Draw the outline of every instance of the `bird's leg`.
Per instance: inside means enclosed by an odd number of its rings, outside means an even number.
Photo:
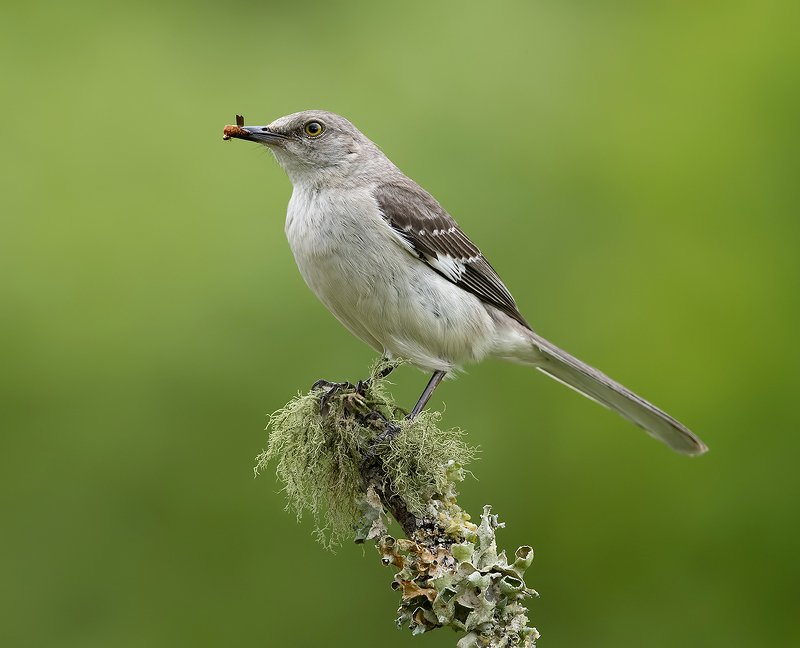
[[[390,375],[397,365],[395,364],[388,364],[376,374],[376,377],[382,379]],[[388,358],[384,358],[384,360],[388,361]]]
[[[421,396],[411,412],[407,418],[410,420],[415,418],[424,408],[430,399],[433,393],[436,388],[446,375],[446,372],[437,370],[433,374]]]
[[[356,391],[362,394],[371,386],[372,377],[363,380],[359,380],[356,386]],[[375,374],[374,378],[382,379],[388,376],[394,369],[396,365],[392,364],[389,364]],[[384,357],[383,360],[388,362],[388,358]]]
[[[336,393],[343,389],[353,389],[354,387],[351,383],[345,382],[337,383],[325,380],[317,380],[312,386],[312,390],[320,388],[324,388],[325,390],[319,400],[319,411],[322,416],[324,416],[328,413],[330,400]]]

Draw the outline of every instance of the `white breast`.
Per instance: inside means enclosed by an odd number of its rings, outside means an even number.
[[[381,215],[369,188],[312,190],[296,186],[289,204],[286,222],[286,234],[300,272],[307,284],[328,309],[353,333],[375,349],[388,355],[407,358],[422,368],[448,370],[479,359],[491,351],[495,330],[494,322],[478,298],[456,286],[414,257]]]

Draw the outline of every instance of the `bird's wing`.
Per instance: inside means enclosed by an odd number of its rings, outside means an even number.
[[[383,216],[408,250],[438,273],[459,287],[472,293],[485,302],[494,306],[526,327],[530,328],[518,309],[514,299],[495,271],[477,247],[463,232],[455,221],[429,193],[411,181],[405,179],[384,183],[376,187],[374,195]]]

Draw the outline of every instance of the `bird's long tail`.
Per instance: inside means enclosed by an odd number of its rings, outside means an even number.
[[[661,410],[596,369],[579,360],[530,330],[529,334],[537,352],[535,365],[540,371],[577,391],[585,396],[618,413],[676,451],[688,455],[698,455],[707,451],[707,446],[685,426]]]

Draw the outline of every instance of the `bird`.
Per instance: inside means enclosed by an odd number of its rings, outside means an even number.
[[[432,375],[409,417],[420,413],[443,378],[490,356],[530,366],[621,415],[679,453],[696,456],[707,451],[707,446],[682,423],[625,387],[537,334],[521,313],[514,298],[488,260],[437,200],[392,163],[382,150],[346,118],[325,110],[307,110],[283,116],[264,126],[244,126],[244,119],[237,115],[237,126],[225,126],[222,138],[247,140],[268,147],[294,186],[286,212],[285,233],[301,276],[314,294],[349,331],[387,358],[401,358]]]

